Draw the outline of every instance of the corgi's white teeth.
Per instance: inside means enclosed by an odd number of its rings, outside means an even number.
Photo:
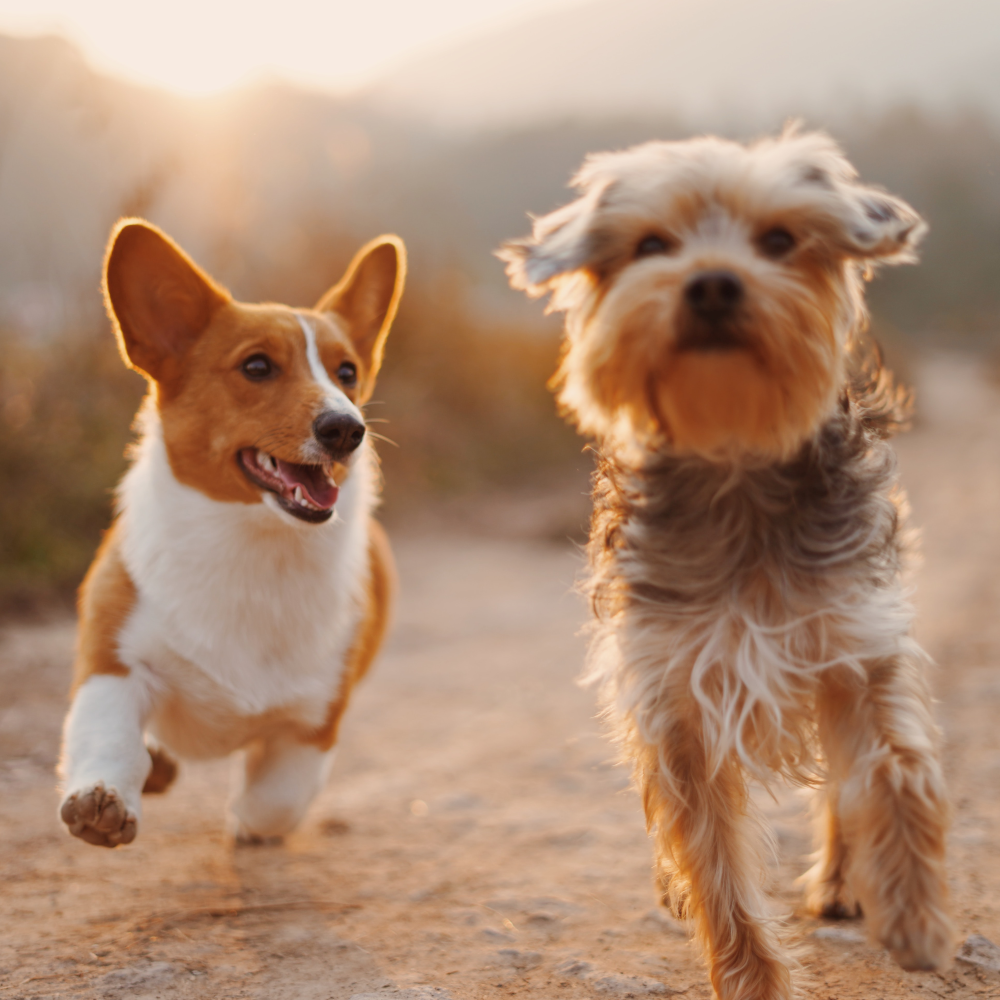
[[[275,460],[271,455],[260,450],[258,450],[257,455],[258,464],[265,470],[273,474],[277,473],[277,464]]]
[[[301,486],[297,485],[293,493],[294,500],[302,506],[308,509],[316,511],[324,510],[323,508],[315,504],[303,491]]]

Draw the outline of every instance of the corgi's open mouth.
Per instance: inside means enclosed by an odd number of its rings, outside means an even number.
[[[339,493],[338,487],[330,480],[330,468],[321,465],[290,463],[255,448],[244,448],[238,454],[238,461],[245,475],[256,485],[274,494],[282,508],[292,515],[310,523],[322,523],[330,518]]]

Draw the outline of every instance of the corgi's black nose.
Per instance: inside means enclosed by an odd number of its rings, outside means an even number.
[[[684,289],[684,295],[688,304],[695,313],[705,319],[722,319],[732,312],[741,301],[744,294],[744,287],[739,277],[734,273],[723,270],[701,272],[691,279]]]
[[[354,451],[362,443],[366,430],[364,423],[351,414],[332,411],[325,411],[316,418],[313,425],[313,433],[324,449],[334,457],[346,455]]]

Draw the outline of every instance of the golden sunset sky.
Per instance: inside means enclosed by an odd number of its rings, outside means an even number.
[[[155,0],[0,0],[0,32],[21,35],[51,33],[63,35],[78,45],[94,68],[135,81],[193,95],[212,93],[264,77],[280,77],[308,86],[345,92],[362,86],[409,56],[555,8],[571,6],[582,0],[307,0]]]

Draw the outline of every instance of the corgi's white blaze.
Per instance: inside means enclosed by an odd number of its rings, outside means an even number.
[[[296,317],[302,329],[305,339],[307,361],[313,378],[324,391],[328,408],[337,412],[350,414],[363,422],[364,418],[360,410],[331,379],[320,357],[314,330],[306,318],[296,312]]]
[[[119,637],[120,660],[134,670],[146,668],[162,688],[150,713],[149,728],[160,741],[184,756],[216,756],[245,745],[259,730],[252,718],[267,713],[275,725],[320,726],[339,686],[346,655],[362,613],[367,566],[367,521],[374,502],[372,458],[364,443],[338,499],[338,518],[317,526],[288,517],[277,518],[266,505],[218,502],[176,480],[171,469],[156,411],[150,406],[143,415],[145,433],[119,491],[121,555],[138,592],[137,604]]]

